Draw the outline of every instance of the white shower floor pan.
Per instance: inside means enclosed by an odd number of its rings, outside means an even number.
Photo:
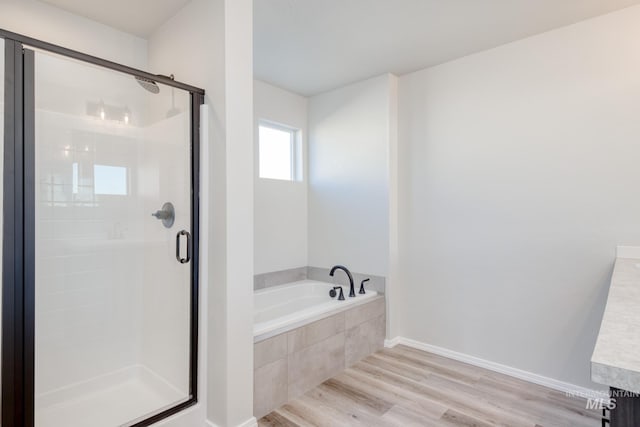
[[[142,366],[134,366],[78,384],[67,387],[36,397],[36,427],[110,427],[127,426],[148,416],[187,400],[187,393],[179,390],[159,376]]]

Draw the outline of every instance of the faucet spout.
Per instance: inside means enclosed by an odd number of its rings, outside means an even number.
[[[335,265],[331,270],[330,272],[330,276],[333,277],[336,270],[340,270],[344,271],[347,275],[349,280],[350,286],[350,290],[349,297],[354,297],[356,296],[354,286],[354,282],[353,277],[351,273],[345,266],[340,265]]]

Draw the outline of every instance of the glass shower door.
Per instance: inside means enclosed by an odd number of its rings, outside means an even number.
[[[192,250],[191,95],[186,91],[41,51],[35,51],[35,426],[40,427],[111,427],[123,425],[146,425],[144,419],[192,399]]]

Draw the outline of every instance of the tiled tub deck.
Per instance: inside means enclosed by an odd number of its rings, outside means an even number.
[[[378,296],[369,302],[354,306],[344,311],[261,341],[255,342],[254,347],[254,417],[259,418],[277,408],[288,401],[294,399],[353,364],[383,347],[386,325],[384,296]]]

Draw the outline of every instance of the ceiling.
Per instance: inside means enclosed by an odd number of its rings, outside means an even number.
[[[151,35],[153,31],[164,23],[191,0],[73,0],[40,0],[73,13],[82,16],[135,35],[145,38]]]
[[[312,95],[387,72],[402,74],[443,63],[454,59],[639,3],[640,0],[254,0],[254,69],[256,78],[304,95]]]

